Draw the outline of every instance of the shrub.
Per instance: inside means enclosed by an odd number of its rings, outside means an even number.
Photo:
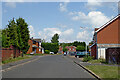
[[[88,61],[93,60],[93,57],[89,56],[85,56],[83,59],[83,62],[87,62]]]
[[[57,53],[59,48],[59,44],[57,43],[42,43],[41,46],[45,49],[43,50],[48,50],[55,53],[56,54]]]
[[[51,52],[49,50],[45,50],[45,54],[49,54]]]

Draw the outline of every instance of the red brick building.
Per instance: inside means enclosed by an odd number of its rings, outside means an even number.
[[[74,46],[66,46],[67,50],[68,48],[68,53],[71,52],[76,52],[76,47]]]
[[[41,39],[35,39],[31,38],[28,42],[28,43],[30,46],[27,52],[27,54],[31,54],[40,53],[44,53],[43,48],[41,46]]]
[[[63,50],[62,46],[59,46],[59,48],[58,53],[62,53],[63,55]]]
[[[119,36],[120,32],[120,15],[119,15],[115,17],[101,27],[99,28],[95,28],[95,31],[93,37],[93,45],[89,46],[91,47],[91,56],[93,56],[93,57],[98,59],[101,58],[106,59],[106,50],[109,48],[116,48],[120,47],[120,34]]]

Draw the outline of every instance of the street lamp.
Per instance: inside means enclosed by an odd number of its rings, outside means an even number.
[[[81,27],[80,25],[80,29],[86,29],[93,30],[91,28],[85,27]],[[85,41],[86,43],[86,55],[87,53],[87,41]]]

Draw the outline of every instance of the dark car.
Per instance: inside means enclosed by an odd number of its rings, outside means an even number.
[[[73,56],[77,53],[75,52],[70,52],[69,54],[72,56]]]

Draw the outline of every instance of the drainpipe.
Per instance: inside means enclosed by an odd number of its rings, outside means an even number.
[[[97,39],[97,33],[95,31],[96,38],[95,36],[96,40],[96,57],[98,60],[98,50]]]

